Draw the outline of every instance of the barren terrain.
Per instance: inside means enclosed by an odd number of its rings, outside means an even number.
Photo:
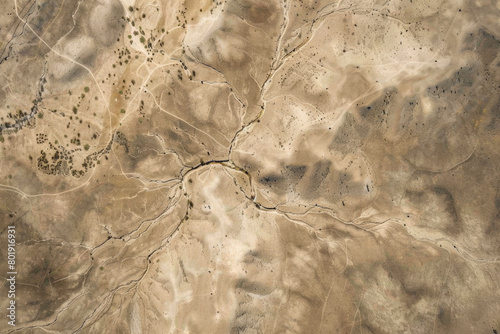
[[[8,278],[7,226],[16,226],[16,326],[9,325],[5,310],[9,305],[7,280],[0,288],[0,333],[374,333],[498,333],[500,322],[500,2],[493,0],[223,0],[4,0],[0,16],[0,277]]]

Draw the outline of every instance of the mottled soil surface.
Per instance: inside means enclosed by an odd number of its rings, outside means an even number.
[[[16,226],[16,327],[7,324],[8,283],[0,285],[0,333],[195,333],[423,333],[498,333],[500,322],[500,0],[226,0],[4,0],[0,16],[0,278],[7,278],[7,226]]]

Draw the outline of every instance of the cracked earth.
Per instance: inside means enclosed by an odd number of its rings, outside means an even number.
[[[5,0],[0,15],[0,277],[7,278],[7,226],[16,226],[17,256],[16,327],[8,325],[6,316],[0,317],[0,333],[498,333],[500,325],[500,2],[493,0],[356,0],[225,0]],[[7,282],[0,287],[0,309],[7,310]]]

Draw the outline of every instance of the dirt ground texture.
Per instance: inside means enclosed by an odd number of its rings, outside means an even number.
[[[9,325],[2,310],[0,333],[380,333],[494,333],[500,331],[500,20],[499,0],[225,0],[5,0],[0,15],[0,277],[7,278],[7,226],[16,226],[16,327]],[[0,285],[0,309],[7,310],[9,284]]]

